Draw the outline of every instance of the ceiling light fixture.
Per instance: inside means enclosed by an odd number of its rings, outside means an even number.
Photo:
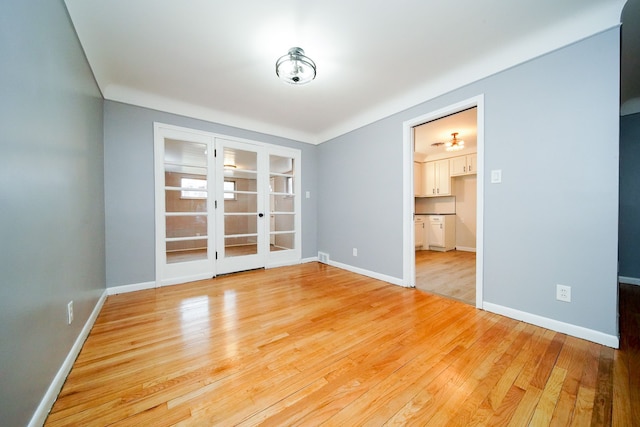
[[[457,136],[458,132],[455,132],[451,134],[453,136],[452,140],[448,141],[445,143],[446,149],[446,151],[458,151],[463,149],[464,147],[464,141],[462,140],[457,139]]]
[[[285,82],[296,85],[302,85],[311,82],[316,76],[316,65],[313,60],[306,56],[303,49],[298,47],[292,47],[287,54],[279,58],[276,63],[276,74]]]

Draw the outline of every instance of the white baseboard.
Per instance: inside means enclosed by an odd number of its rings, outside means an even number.
[[[593,342],[614,348],[619,348],[619,337],[579,326],[544,317],[484,301],[483,308],[487,311],[502,315],[531,324]]]
[[[475,252],[476,252],[476,248],[472,247],[456,246],[456,250],[458,251]]]
[[[627,284],[636,285],[640,286],[640,278],[636,278],[621,276],[620,275],[618,279],[619,283],[623,283]]]
[[[374,272],[360,268],[337,262],[329,260],[327,264],[338,268],[362,275],[369,277],[387,282],[392,284],[400,286],[407,287],[402,279]]]
[[[109,296],[114,295],[125,293],[133,292],[141,290],[151,289],[157,287],[155,280],[150,282],[146,282],[135,284],[125,285],[112,287],[108,287],[106,290]]]
[[[55,376],[37,408],[28,425],[29,427],[42,426],[44,423],[63,386],[66,379],[72,368],[74,363],[82,348],[94,324],[107,297],[107,291],[105,290],[100,297],[81,331],[70,350],[62,365]]]
[[[318,262],[319,260],[317,256],[313,257],[310,257],[301,259],[300,263],[303,264],[303,263]]]

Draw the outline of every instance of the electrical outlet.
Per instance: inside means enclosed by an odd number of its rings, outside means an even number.
[[[74,318],[73,305],[73,301],[69,301],[71,302],[68,302],[67,307],[68,323],[69,325],[73,322]]]
[[[356,257],[358,256],[357,248],[353,248],[353,256]]]
[[[557,284],[556,295],[556,299],[560,301],[569,302],[571,302],[571,287],[569,286]]]

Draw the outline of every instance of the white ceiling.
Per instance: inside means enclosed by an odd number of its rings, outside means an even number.
[[[451,157],[477,151],[477,108],[474,107],[421,125],[414,128],[414,140],[415,146],[414,161],[422,161],[439,158]],[[452,139],[452,132],[458,133],[457,138],[464,141],[464,148],[458,152],[447,152],[444,145],[433,146],[434,143],[443,143]]]
[[[476,80],[619,24],[624,0],[400,0],[390,1],[354,0],[325,0],[317,2],[298,0],[267,1],[263,0],[64,0],[104,98],[313,143],[320,143]],[[306,86],[293,86],[279,81],[275,74],[275,60],[293,46],[299,46],[318,64],[317,79]]]

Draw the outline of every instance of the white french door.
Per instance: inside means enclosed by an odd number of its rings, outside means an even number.
[[[216,220],[217,224],[217,269],[219,274],[264,267],[266,263],[266,255],[268,248],[265,231],[265,223],[269,220],[265,216],[265,151],[264,147],[223,139],[216,139],[216,194],[223,196],[217,198]]]
[[[156,126],[155,139],[156,222],[156,280],[160,286],[213,277],[215,273],[215,254],[214,223],[211,216],[215,209],[215,198],[210,185],[214,178],[214,165],[213,161],[214,139],[209,135]]]
[[[268,180],[269,184],[268,195],[268,211],[269,215],[268,228],[269,241],[268,247],[267,266],[272,267],[289,264],[293,261],[300,260],[301,254],[301,214],[300,156],[299,152],[272,146],[268,154]]]
[[[251,269],[300,263],[301,249],[300,151],[293,149],[255,142],[220,137],[213,134],[167,125],[155,124],[156,235],[156,282],[161,286],[212,277],[216,275]]]

